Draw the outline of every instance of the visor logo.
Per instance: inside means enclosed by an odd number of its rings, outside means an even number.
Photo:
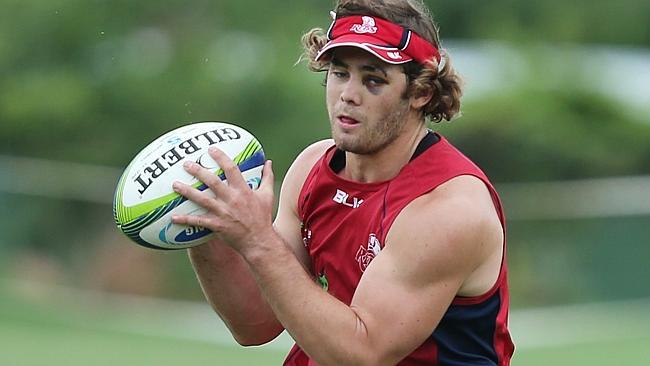
[[[392,58],[390,59],[398,60],[403,58],[400,54],[399,52],[387,52],[388,57]]]
[[[368,33],[372,34],[376,33],[378,29],[375,25],[375,21],[374,18],[367,16],[363,16],[362,18],[363,24],[355,24],[351,27],[350,31],[360,34]]]

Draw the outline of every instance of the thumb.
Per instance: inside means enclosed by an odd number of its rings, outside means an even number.
[[[274,195],[274,174],[272,170],[272,160],[267,160],[264,165],[262,172],[262,180],[258,189],[260,191],[265,194],[269,194]]]

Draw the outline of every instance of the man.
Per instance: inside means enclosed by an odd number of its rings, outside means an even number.
[[[189,186],[175,182],[174,190],[210,210],[206,216],[174,216],[175,223],[205,226],[218,234],[211,243],[188,250],[205,296],[241,345],[255,345],[271,341],[285,328],[297,342],[284,365],[508,365],[514,349],[507,329],[508,301],[505,256],[504,219],[498,196],[484,174],[441,136],[427,130],[425,120],[451,119],[459,110],[461,85],[446,56],[441,56],[436,28],[423,5],[410,0],[342,0],[337,4],[335,19],[326,36],[315,29],[302,38],[311,69],[326,71],[326,101],[333,139],[312,144],[295,159],[282,184],[277,215],[272,225],[274,197],[271,161],[264,166],[262,184],[256,192],[249,189],[236,166],[220,151],[212,148],[211,155],[225,171],[228,186],[196,164],[187,163],[186,170],[208,185],[217,197],[213,199]]]

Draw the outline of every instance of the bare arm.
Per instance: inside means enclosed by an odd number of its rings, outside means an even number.
[[[219,151],[211,154],[225,171],[229,182],[227,186],[196,165],[190,166],[189,171],[210,186],[217,198],[212,199],[186,186],[176,187],[180,193],[210,210],[210,216],[175,216],[175,222],[210,227],[246,261],[256,282],[277,320],[285,327],[306,353],[320,365],[392,365],[407,355],[424,341],[435,328],[454,297],[460,293],[487,291],[492,284],[481,284],[473,274],[481,268],[488,266],[490,275],[498,273],[498,266],[489,266],[501,249],[502,233],[489,193],[481,181],[473,177],[458,177],[415,200],[402,211],[391,228],[381,255],[377,256],[364,273],[349,307],[318,287],[285,240],[265,218],[270,215],[272,188],[264,184],[255,192],[250,191],[234,165]]]
[[[265,343],[275,338],[283,329],[261,294],[247,264],[238,253],[217,239],[213,239],[211,242],[188,250],[190,259],[200,285],[207,300],[229,329],[236,341],[243,345],[256,345]]]
[[[485,187],[474,178],[465,177],[448,187],[420,198],[405,208],[392,227],[381,255],[377,256],[363,275],[350,306],[344,304],[328,294],[300,273],[298,264],[275,242],[278,238],[243,251],[245,259],[250,262],[256,277],[278,318],[306,353],[320,365],[394,365],[420,345],[433,331],[456,294],[467,286],[481,293],[487,291],[493,283],[473,284],[472,274],[499,250],[502,238],[500,225]],[[496,280],[498,265],[492,271]],[[482,203],[477,210],[477,197]]]
[[[211,242],[188,250],[190,260],[206,298],[230,330],[237,342],[243,345],[255,345],[265,343],[275,338],[284,328],[280,323],[260,291],[248,265],[239,253],[215,237]],[[303,267],[307,268],[309,260],[303,245],[300,232],[300,223],[297,216],[297,200],[300,189],[313,163],[331,143],[319,142],[306,149],[296,160],[287,173],[281,190],[278,210],[274,224],[275,232],[290,249]]]

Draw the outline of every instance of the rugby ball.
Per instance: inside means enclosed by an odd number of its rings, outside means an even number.
[[[240,127],[225,122],[200,122],[183,126],[166,133],[153,141],[138,153],[126,168],[118,182],[114,197],[113,212],[116,225],[122,232],[136,243],[148,248],[168,250],[188,248],[208,242],[213,233],[207,228],[175,224],[171,222],[171,216],[175,214],[203,215],[206,210],[173,191],[172,184],[176,180],[190,185],[205,192],[207,186],[185,171],[182,164],[186,161],[193,161],[208,169],[225,181],[225,175],[208,153],[209,146],[216,146],[227,154],[238,166],[249,186],[253,189],[259,188],[265,157],[261,144],[252,134]],[[212,194],[209,189],[205,194]]]

